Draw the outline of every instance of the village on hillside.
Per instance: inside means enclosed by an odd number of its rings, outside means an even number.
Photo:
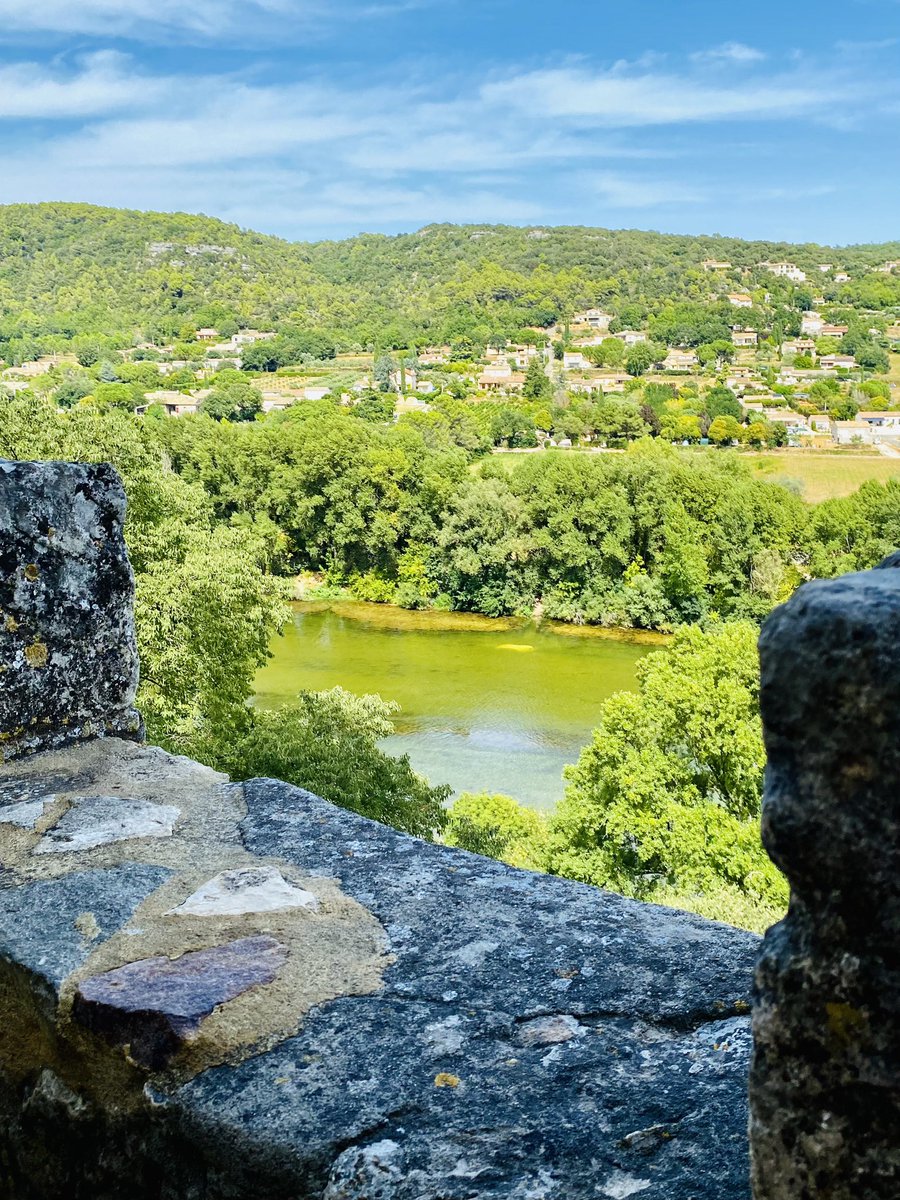
[[[55,353],[8,365],[0,373],[0,388],[12,393],[30,390],[56,398],[61,408],[84,403],[111,404],[151,416],[208,415],[217,419],[254,419],[317,402],[341,404],[372,420],[395,421],[405,414],[443,412],[462,403],[471,409],[493,449],[522,451],[544,447],[614,449],[648,433],[677,444],[795,448],[869,447],[886,456],[900,456],[900,317],[837,300],[835,291],[854,277],[835,263],[820,263],[813,274],[789,261],[762,262],[752,269],[708,258],[701,263],[711,324],[722,334],[722,311],[730,313],[724,335],[707,340],[697,326],[671,330],[663,340],[654,328],[629,322],[629,314],[588,306],[548,325],[523,330],[518,341],[498,336],[481,346],[464,337],[438,346],[335,348],[321,338],[297,341],[282,329],[184,326],[176,341],[142,341],[113,353],[102,347],[82,347],[80,353]],[[900,274],[900,261],[885,261],[866,272],[873,278]],[[776,300],[766,280],[780,290]]]

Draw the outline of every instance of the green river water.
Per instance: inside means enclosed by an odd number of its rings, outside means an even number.
[[[635,664],[654,644],[599,630],[466,615],[408,611],[385,606],[341,602],[331,604],[295,603],[293,620],[272,645],[273,659],[257,676],[257,704],[272,708],[291,700],[300,689],[321,690],[339,685],[358,693],[376,692],[402,706],[395,719],[397,734],[381,743],[390,754],[408,753],[414,767],[435,783],[449,783],[455,791],[500,791],[536,808],[550,809],[563,794],[562,770],[589,740],[603,700],[616,691],[635,687]]]

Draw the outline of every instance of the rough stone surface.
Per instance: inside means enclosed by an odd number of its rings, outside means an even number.
[[[39,819],[43,816],[48,800],[44,799],[40,799],[32,801],[22,801],[14,804],[0,806],[0,824],[13,824],[28,829],[34,829]]]
[[[123,862],[116,870],[78,871],[60,878],[0,890],[0,961],[15,963],[56,988],[90,956],[92,940],[77,926],[81,914],[91,913],[96,927],[95,937],[107,937],[126,924],[140,903],[156,890],[171,874],[164,868]]]
[[[57,463],[0,463],[0,755],[8,759],[34,750],[105,733],[136,737],[141,724],[133,706],[138,669],[132,612],[133,580],[121,530],[126,502],[118,476],[110,466]]]
[[[748,991],[759,939],[736,930],[409,838],[274,780],[229,787],[211,772],[153,749],[107,739],[0,767],[0,786],[40,794],[42,773],[58,806],[86,793],[178,803],[183,813],[171,838],[134,838],[59,855],[32,854],[44,832],[0,825],[0,853],[8,869],[0,884],[0,1005],[15,1014],[6,1043],[0,1037],[0,1193],[12,1200],[377,1200],[583,1200],[640,1194],[646,1200],[748,1200],[746,1080],[750,1046]],[[222,882],[280,880],[315,897],[316,907],[206,912],[206,896],[241,897]],[[261,953],[267,981],[216,955],[245,938],[285,948]],[[178,911],[199,895],[201,912]]]
[[[182,1045],[196,1034],[202,1020],[217,1006],[233,999],[257,985],[273,982],[288,953],[273,937],[256,936],[185,954],[175,959],[162,956],[130,963],[82,981],[75,994],[73,1013],[76,1020],[109,1041],[128,1046],[131,1059],[156,1070],[165,1066]]]
[[[764,836],[767,847],[792,884],[789,917],[767,934],[757,971],[754,1016],[755,1047],[751,1088],[754,1192],[757,1200],[896,1200],[900,1189],[900,749],[900,571],[878,570],[807,585],[769,619],[762,636],[762,705],[769,762],[764,809]]]
[[[176,915],[215,916],[270,912],[293,908],[317,909],[318,902],[312,893],[287,881],[277,868],[268,866],[242,868],[221,873],[206,883],[171,912]]]
[[[143,799],[115,796],[76,796],[71,799],[69,808],[45,834],[35,847],[33,853],[42,854],[76,852],[111,843],[131,839],[151,837],[170,837],[180,810],[172,805],[156,804]]]

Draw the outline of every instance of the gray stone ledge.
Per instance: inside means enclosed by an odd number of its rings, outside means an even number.
[[[14,802],[49,794],[53,801],[34,829],[0,824],[0,1004],[0,1193],[14,1200],[231,1200],[264,1197],[268,1200],[581,1200],[639,1196],[646,1200],[748,1200],[746,1079],[749,1054],[748,992],[758,939],[737,930],[410,838],[278,781],[256,780],[236,789],[205,768],[154,749],[111,739],[0,766],[0,794]],[[34,848],[74,797],[119,795],[180,809],[171,837],[136,836],[63,854],[34,855]],[[108,986],[121,977],[137,985],[120,1005]],[[233,987],[222,966],[240,942]],[[103,1000],[88,1017],[79,995]]]

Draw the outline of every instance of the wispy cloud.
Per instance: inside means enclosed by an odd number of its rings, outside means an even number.
[[[86,56],[73,66],[18,63],[0,68],[0,120],[21,119],[57,119],[69,121],[78,118],[106,116],[129,109],[143,110],[164,101],[172,83],[160,77],[147,76],[137,70],[126,56],[110,51],[100,51]]]
[[[742,43],[731,41],[715,47],[698,51],[691,56],[693,61],[703,63],[730,63],[745,64],[763,62],[768,56],[760,50]]]
[[[775,76],[721,84],[687,74],[657,73],[622,74],[615,71],[592,71],[586,68],[560,68],[534,71],[487,84],[482,90],[482,97],[488,105],[528,112],[540,111],[544,117],[576,120],[601,128],[665,125],[750,118],[765,119],[815,113],[833,104],[841,87],[833,78],[819,83],[799,76]]]
[[[750,174],[747,154],[736,155],[729,178],[720,150],[737,145],[755,120],[780,125],[793,146],[836,121],[861,121],[897,102],[900,88],[882,73],[872,83],[865,70],[805,63],[775,69],[747,47],[732,43],[693,55],[647,55],[601,67],[581,59],[536,70],[475,71],[454,76],[423,61],[410,70],[306,72],[216,71],[208,54],[181,70],[150,67],[158,55],[127,56],[110,50],[40,62],[36,55],[0,68],[0,203],[26,199],[81,199],[139,207],[208,211],[240,223],[287,232],[405,226],[444,220],[551,222],[561,217],[602,220],[602,213],[706,211],[757,196],[760,205],[786,202],[763,171]],[[261,13],[313,13],[313,0],[197,0],[189,14],[197,32],[254,4]],[[136,20],[151,9],[150,0],[49,1],[38,7],[42,19],[113,11]],[[187,19],[183,4],[153,0],[156,21]],[[23,0],[0,0],[0,19],[14,9],[24,14]],[[711,61],[736,64],[733,72],[708,67]],[[827,189],[832,181],[823,173],[812,186]]]
[[[387,0],[383,3],[369,3],[364,0],[343,0],[338,4],[323,0],[0,0],[0,25],[7,35],[42,33],[62,36],[76,34],[159,43],[174,33],[201,41],[222,41],[238,37],[244,42],[255,42],[274,34],[282,43],[321,33],[323,23],[330,27],[341,26],[349,20],[382,18],[423,6],[436,0]]]

